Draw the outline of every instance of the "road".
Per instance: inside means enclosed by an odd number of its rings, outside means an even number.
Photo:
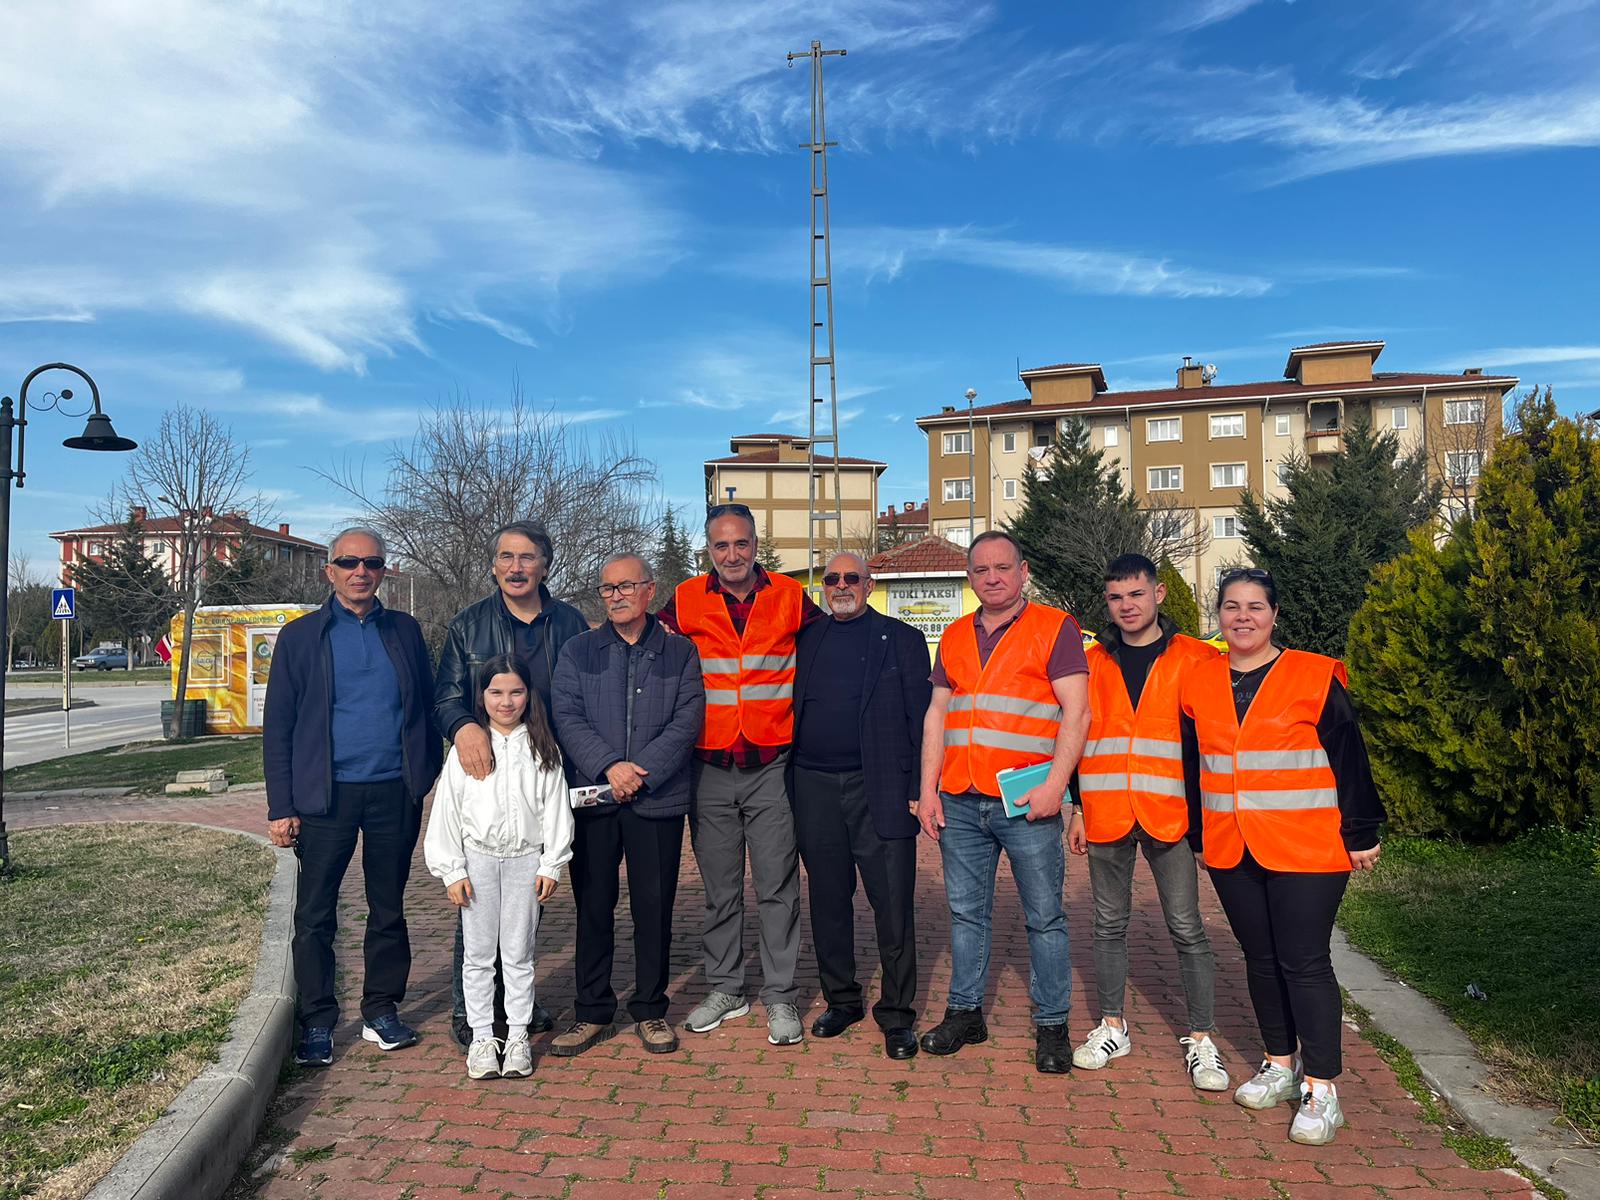
[[[71,749],[63,746],[63,714],[59,711],[38,712],[14,717],[5,723],[4,768],[10,768],[61,756],[161,736],[160,703],[170,697],[170,689],[160,683],[124,686],[108,686],[74,689],[74,699],[93,699],[95,707],[72,710],[71,717]],[[59,678],[54,684],[8,683],[7,698],[61,697]]]

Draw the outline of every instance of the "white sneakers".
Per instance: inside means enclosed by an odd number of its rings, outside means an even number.
[[[1323,1146],[1332,1142],[1338,1128],[1345,1124],[1335,1085],[1323,1083],[1314,1085],[1301,1083],[1299,1105],[1290,1132],[1290,1141],[1311,1146]]]
[[[1131,1052],[1131,1041],[1125,1029],[1115,1027],[1102,1020],[1088,1036],[1084,1043],[1073,1052],[1073,1066],[1087,1070],[1098,1070],[1104,1068],[1112,1059],[1125,1056]]]
[[[502,1044],[495,1038],[474,1039],[469,1048],[467,1058],[467,1073],[470,1079],[478,1080],[498,1077],[502,1073],[499,1052]]]
[[[499,1073],[505,1078],[517,1078],[530,1076],[533,1071],[530,1040],[526,1035],[510,1037],[504,1044],[504,1056]]]
[[[1180,1044],[1186,1047],[1185,1064],[1195,1088],[1208,1091],[1225,1091],[1229,1085],[1230,1078],[1221,1061],[1220,1052],[1215,1043],[1208,1035],[1198,1038],[1187,1037],[1180,1039]]]
[[[1284,1102],[1298,1100],[1302,1081],[1302,1070],[1299,1058],[1295,1056],[1292,1070],[1264,1059],[1256,1075],[1235,1090],[1234,1101],[1242,1106],[1256,1110],[1266,1110]]]

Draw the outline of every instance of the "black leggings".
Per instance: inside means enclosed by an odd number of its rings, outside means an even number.
[[[1299,1046],[1306,1075],[1332,1080],[1341,1073],[1341,996],[1331,963],[1330,940],[1335,916],[1349,879],[1349,872],[1316,873],[1280,872],[1261,867],[1246,848],[1242,862],[1230,869],[1209,869],[1212,882],[1245,957],[1249,991],[1268,1055],[1291,1056]]]

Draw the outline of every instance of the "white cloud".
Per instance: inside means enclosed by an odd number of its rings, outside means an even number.
[[[1600,345],[1556,345],[1552,346],[1534,346],[1504,347],[1480,350],[1456,356],[1460,361],[1522,365],[1539,365],[1555,363],[1589,362],[1600,363]]]

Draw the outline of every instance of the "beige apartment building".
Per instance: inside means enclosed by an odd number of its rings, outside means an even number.
[[[788,434],[748,434],[730,438],[731,456],[704,460],[705,490],[708,505],[730,501],[747,505],[754,516],[759,537],[778,551],[785,571],[805,570],[808,539],[807,519],[810,508],[808,437]],[[845,547],[868,554],[875,552],[879,478],[888,465],[881,461],[843,457],[838,459],[839,493]],[[818,455],[816,512],[834,512],[834,458]],[[816,522],[814,529],[818,546],[831,545],[835,532],[832,520]]]
[[[1183,359],[1173,388],[1113,392],[1099,363],[1063,363],[1021,371],[1028,398],[970,409],[948,408],[916,421],[929,437],[930,532],[965,545],[970,524],[975,533],[1003,525],[1021,511],[1024,470],[1030,461],[1048,470],[1047,450],[1065,421],[1087,421],[1092,442],[1140,501],[1170,505],[1207,535],[1205,549],[1179,565],[1206,609],[1222,566],[1245,557],[1236,510],[1243,492],[1281,497],[1284,466],[1297,457],[1315,464],[1341,452],[1343,430],[1360,413],[1377,429],[1397,433],[1403,452],[1422,448],[1433,476],[1444,483],[1447,507],[1470,505],[1480,468],[1502,429],[1502,399],[1520,381],[1470,368],[1456,375],[1384,372],[1374,369],[1384,341],[1316,343],[1291,349],[1281,381],[1218,385],[1215,367]]]

